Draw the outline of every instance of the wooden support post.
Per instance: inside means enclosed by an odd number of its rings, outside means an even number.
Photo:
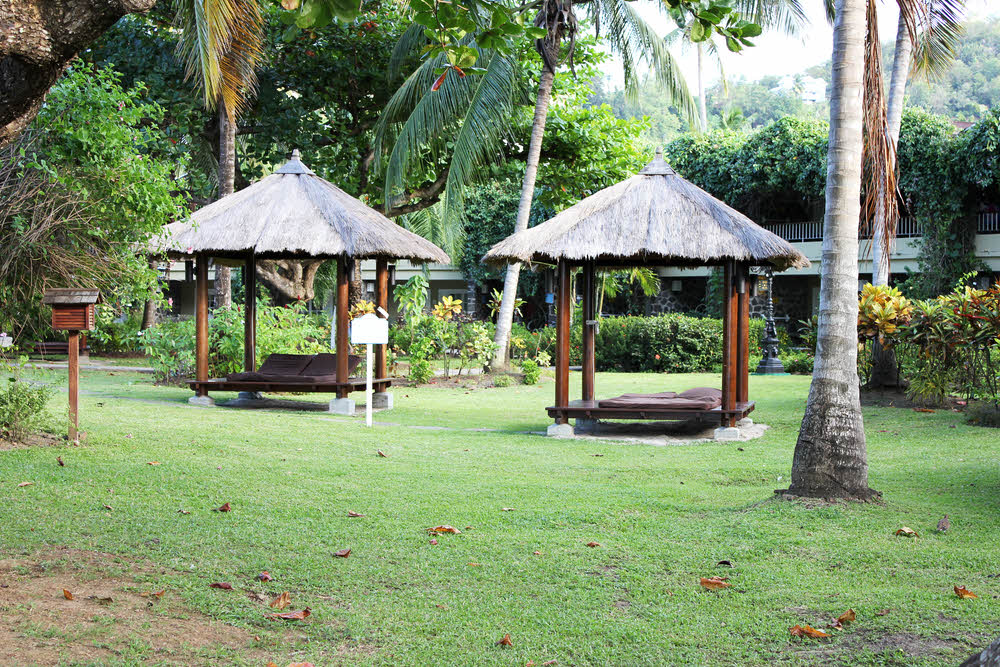
[[[69,330],[68,335],[68,371],[69,375],[68,388],[68,408],[69,418],[68,437],[70,442],[78,442],[78,406],[79,384],[79,343],[80,333],[76,330]]]
[[[723,345],[722,402],[721,407],[723,411],[733,410],[736,400],[736,367],[737,363],[736,342],[736,310],[737,306],[734,287],[735,263],[729,260],[724,266],[723,293]],[[731,416],[727,415],[722,418],[722,426],[733,426],[736,422]]]
[[[376,262],[376,283],[375,288],[376,306],[388,311],[388,260],[380,257]],[[375,352],[374,372],[376,380],[388,377],[387,364],[387,345],[376,345]],[[375,386],[375,391],[384,392],[387,388],[381,384]]]
[[[583,313],[582,334],[582,401],[593,401],[595,397],[595,338],[597,326],[595,308],[595,267],[594,262],[586,262],[583,268],[583,298],[582,309]]]
[[[197,255],[196,272],[196,381],[203,382],[208,380],[208,256],[202,253]],[[200,386],[196,393],[200,396],[207,396],[207,389]]]
[[[252,251],[245,261],[244,268],[245,316],[244,347],[244,364],[245,372],[254,372],[256,368],[256,296],[257,292],[256,271],[256,257]]]
[[[345,255],[337,259],[337,288],[336,311],[336,357],[337,361],[336,376],[338,383],[346,383],[348,379],[348,356],[350,352],[350,346],[348,338],[349,310],[349,296],[350,272],[353,267],[349,265],[349,260]],[[336,394],[338,398],[347,398],[350,392],[346,386],[339,386]]]
[[[557,407],[567,407],[569,403],[569,361],[570,339],[570,319],[572,308],[572,296],[570,292],[570,269],[568,263],[564,260],[559,260],[557,270],[557,318],[556,391],[555,402]],[[557,423],[562,424],[568,423],[568,419],[561,415],[555,419]]]
[[[749,300],[749,267],[744,264],[738,267],[737,286],[738,301],[737,312],[737,357],[738,361],[736,370],[737,388],[737,402],[746,403],[749,399]]]

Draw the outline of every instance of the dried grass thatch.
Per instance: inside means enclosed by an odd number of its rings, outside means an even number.
[[[260,259],[331,258],[342,256],[358,259],[369,258],[403,258],[421,262],[450,263],[448,255],[433,243],[401,227],[385,216],[316,175],[302,163],[296,149],[290,161],[273,174],[250,186],[200,209],[187,220],[165,226],[163,234],[153,241],[153,252],[182,257],[202,253],[217,257],[242,257],[252,252]]]
[[[661,150],[639,174],[590,196],[545,222],[511,236],[492,247],[484,257],[484,261],[495,264],[518,262],[554,263],[559,260],[606,262],[610,264],[709,265],[729,260],[759,264],[770,262],[780,270],[809,266],[805,256],[785,240],[757,225],[747,217],[676,174],[663,159]]]

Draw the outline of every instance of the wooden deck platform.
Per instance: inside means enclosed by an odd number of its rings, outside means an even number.
[[[589,401],[575,400],[567,406],[550,406],[546,408],[548,415],[555,419],[561,418],[606,419],[658,420],[663,421],[688,420],[696,420],[708,423],[720,424],[724,416],[731,416],[740,419],[750,414],[755,409],[755,401],[738,402],[733,409],[727,410],[717,407],[709,410],[640,408],[631,407],[625,408],[617,408],[599,407],[599,401]]]

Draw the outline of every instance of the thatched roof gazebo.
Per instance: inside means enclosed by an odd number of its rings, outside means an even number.
[[[491,264],[522,262],[556,265],[557,303],[556,401],[547,411],[559,425],[568,424],[568,419],[684,419],[693,417],[731,427],[755,407],[748,397],[749,267],[770,264],[779,270],[809,266],[807,258],[789,243],[759,226],[744,215],[677,175],[658,151],[655,158],[639,174],[596,193],[537,226],[515,234],[493,246],[483,258]],[[659,266],[720,266],[724,268],[723,315],[723,369],[721,405],[698,409],[699,401],[671,401],[667,393],[648,397],[632,394],[628,400],[595,401],[594,346],[596,327],[594,277],[596,268]],[[570,319],[571,309],[570,272],[575,265],[583,268],[582,400],[570,403],[568,390]]]
[[[209,389],[256,392],[290,390],[273,381],[262,388],[261,382],[208,380],[208,258],[216,258],[225,263],[242,263],[246,269],[246,305],[244,363],[247,375],[256,371],[256,263],[258,259],[331,259],[337,261],[336,334],[336,381],[307,385],[296,383],[293,391],[335,391],[339,400],[365,385],[363,381],[349,379],[348,290],[355,260],[376,259],[376,306],[388,308],[388,261],[401,258],[413,261],[450,263],[448,255],[434,244],[409,231],[312,172],[301,160],[297,149],[286,164],[262,180],[196,211],[188,220],[167,225],[154,244],[153,252],[175,258],[197,258],[196,355],[196,379],[189,384],[206,404]],[[385,346],[379,345],[375,353],[376,392],[387,388]]]

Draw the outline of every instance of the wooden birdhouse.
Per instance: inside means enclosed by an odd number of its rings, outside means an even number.
[[[58,288],[46,290],[43,299],[43,303],[52,307],[52,327],[56,330],[85,331],[92,330],[95,325],[95,304],[102,302],[99,290],[93,289]]]

